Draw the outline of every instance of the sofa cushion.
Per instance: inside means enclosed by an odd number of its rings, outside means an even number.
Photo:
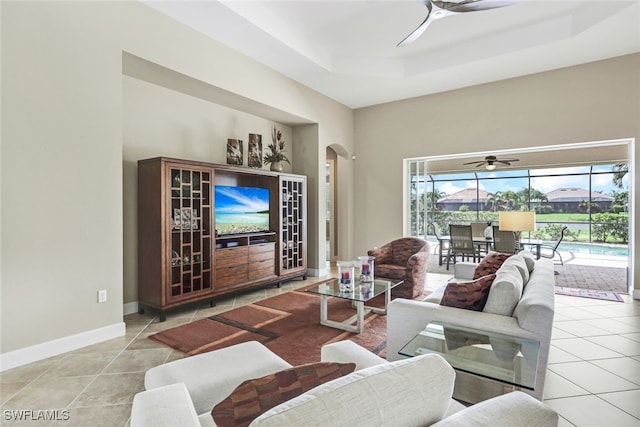
[[[477,279],[488,275],[495,274],[507,259],[513,255],[496,252],[491,251],[484,257],[476,267],[474,274],[473,279]]]
[[[478,311],[482,311],[486,303],[489,293],[490,287],[496,276],[494,273],[468,282],[451,282],[447,284],[440,302],[441,305],[472,310]]]
[[[401,266],[397,265],[389,264],[375,264],[375,276],[378,277],[390,279],[403,280],[405,279],[406,269],[406,265]]]
[[[521,273],[515,265],[504,265],[496,272],[496,276],[490,288],[488,297],[483,312],[511,316],[522,295],[523,287],[523,279]]]
[[[530,274],[531,273],[532,273],[535,267],[536,261],[536,257],[531,251],[525,250],[520,252],[519,251],[518,255],[522,256],[525,261],[526,264]]]
[[[529,279],[530,273],[524,257],[519,254],[509,257],[502,265],[512,265],[516,267],[520,273],[523,279],[523,283],[525,286]]]
[[[228,397],[212,408],[211,414],[217,426],[221,427],[232,426],[246,426],[257,417],[271,408],[291,399],[323,383],[348,374],[355,370],[355,363],[319,362],[298,366],[259,378],[248,380],[239,385]]]
[[[440,356],[435,354],[428,354],[369,367],[321,385],[264,413],[253,422],[250,426],[311,426],[372,425],[400,425],[408,427],[430,425],[442,419],[447,412],[453,390],[455,374],[452,367]]]

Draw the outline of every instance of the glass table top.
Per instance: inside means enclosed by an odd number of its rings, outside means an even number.
[[[508,384],[534,390],[535,386],[535,376],[540,345],[539,341],[495,333],[438,322],[430,322],[426,328],[417,335],[399,351],[400,355],[411,357],[424,354],[435,353],[444,357],[455,369]]]
[[[391,289],[402,283],[402,281],[391,281],[384,279],[374,279],[373,286],[364,286],[356,279],[354,290],[350,292],[344,292],[340,291],[339,286],[338,279],[336,278],[307,289],[306,292],[307,292],[341,298],[356,301],[366,302],[379,295],[383,294],[387,289]]]

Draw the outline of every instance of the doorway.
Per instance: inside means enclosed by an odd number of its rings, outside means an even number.
[[[335,262],[337,258],[337,252],[338,246],[336,229],[338,225],[336,218],[337,199],[336,176],[337,153],[329,146],[326,150],[326,182],[325,186],[326,190],[326,261]]]

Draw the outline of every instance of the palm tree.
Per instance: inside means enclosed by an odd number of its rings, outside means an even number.
[[[495,212],[499,209],[501,208],[505,201],[505,200],[501,191],[498,191],[494,193],[488,193],[486,203],[491,205],[491,211]]]
[[[435,210],[437,206],[437,201],[447,195],[445,192],[437,191],[439,190],[435,190],[432,192],[427,192],[425,196],[426,196],[426,202],[428,211],[429,210]]]
[[[623,179],[628,172],[628,163],[623,163],[625,164],[617,164],[613,165],[612,170],[614,172],[613,177],[613,182],[618,188],[622,189],[623,187]]]
[[[536,189],[532,188],[531,188],[528,193],[528,198],[529,208],[533,209],[537,207],[543,205],[541,204],[548,201],[547,195]]]

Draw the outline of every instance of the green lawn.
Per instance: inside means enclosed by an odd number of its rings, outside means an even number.
[[[552,213],[550,214],[536,214],[536,221],[539,222],[589,222],[589,215],[584,213]]]

